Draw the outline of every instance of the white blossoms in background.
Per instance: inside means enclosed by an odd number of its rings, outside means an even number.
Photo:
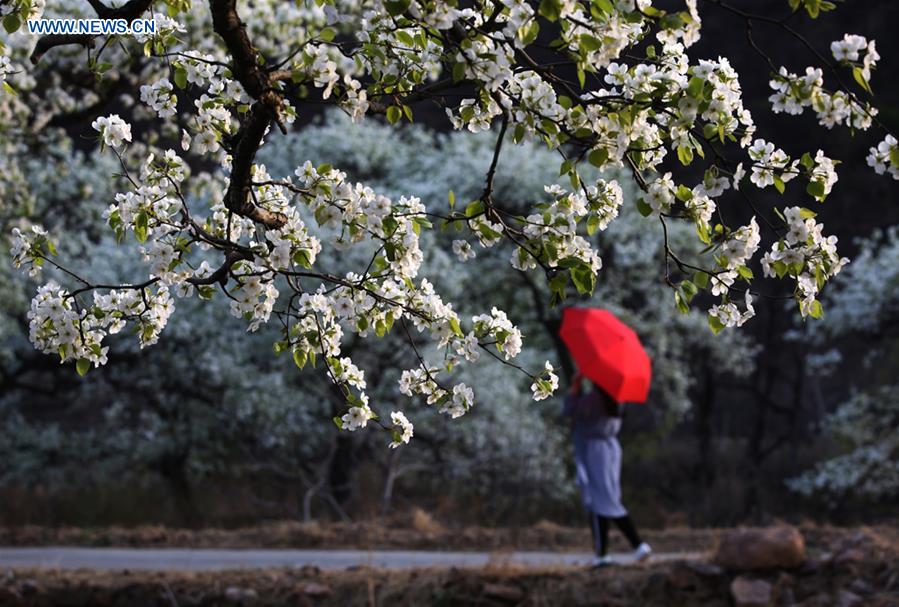
[[[132,142],[131,126],[127,123],[116,113],[107,117],[100,117],[94,120],[91,125],[93,129],[99,132],[105,145],[114,148],[121,146],[123,142]]]
[[[894,179],[899,180],[899,145],[896,138],[892,135],[888,134],[876,147],[871,147],[868,155],[866,159],[868,165],[874,169],[877,174],[889,173]]]
[[[6,76],[13,71],[11,62],[8,56],[0,55],[0,84],[6,80]]]
[[[452,248],[455,255],[463,262],[473,259],[476,255],[476,254],[469,242],[462,240],[454,240],[452,244]]]
[[[391,421],[394,427],[391,431],[394,440],[388,445],[392,448],[396,448],[403,444],[408,444],[413,435],[413,425],[406,417],[404,413],[397,411],[391,412]]]

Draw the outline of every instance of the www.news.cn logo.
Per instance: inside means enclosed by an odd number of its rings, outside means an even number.
[[[57,34],[106,35],[140,35],[156,33],[156,24],[155,19],[136,19],[130,22],[125,19],[43,19],[26,21],[29,33],[38,35]]]

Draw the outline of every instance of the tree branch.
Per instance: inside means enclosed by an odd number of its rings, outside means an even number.
[[[30,57],[31,64],[37,64],[47,51],[55,47],[72,44],[81,45],[89,48],[93,46],[94,39],[98,36],[90,34],[48,34],[39,39]],[[153,0],[130,0],[120,7],[112,8],[106,6],[98,0],[88,0],[100,19],[126,19],[129,24],[150,8]]]

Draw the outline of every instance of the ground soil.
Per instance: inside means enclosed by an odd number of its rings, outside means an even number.
[[[518,568],[504,565],[500,557],[494,565],[480,569],[427,569],[396,571],[356,568],[333,573],[315,568],[219,572],[171,573],[22,570],[0,571],[0,606],[117,606],[308,605],[374,606],[433,605],[453,606],[472,605],[571,605],[673,607],[690,605],[733,606],[729,585],[740,572],[727,572],[708,562],[671,562],[596,570],[568,568]],[[899,607],[899,527],[847,528],[802,526],[809,556],[802,568],[742,574],[768,582],[773,589],[772,605],[800,605],[804,607]],[[655,541],[679,539],[694,546],[704,546],[716,532],[706,530],[694,532],[685,529],[658,533]],[[537,546],[532,534],[520,529],[517,548],[562,548],[567,534],[555,531],[556,544]],[[223,542],[221,535],[196,534],[193,539],[205,537],[206,546],[234,546],[239,544]],[[171,531],[165,544],[157,537],[153,545],[184,545],[185,536]],[[71,541],[76,535],[57,536],[48,532],[40,536],[47,543],[58,543],[61,537]],[[271,537],[268,546],[295,546],[292,542]],[[95,533],[89,537],[107,542],[120,536]],[[0,542],[8,545],[10,537],[24,538],[6,531]],[[416,543],[393,547],[435,547]],[[249,541],[246,530],[241,530],[240,541]],[[272,532],[266,527],[255,539]],[[498,541],[496,529],[491,536],[490,542]],[[580,539],[572,548],[583,548]]]
[[[503,528],[445,526],[423,511],[415,511],[407,517],[381,521],[345,523],[304,523],[287,521],[233,529],[176,529],[159,526],[115,527],[92,529],[68,527],[57,528],[30,526],[0,528],[0,546],[38,546],[57,545],[82,546],[234,548],[332,548],[451,550],[489,551],[502,550],[589,551],[591,547],[590,527],[568,527],[545,521],[527,527]],[[718,531],[714,529],[690,529],[685,527],[662,530],[645,530],[644,536],[658,552],[703,551],[713,548]],[[612,532],[612,551],[626,549],[626,544],[617,532]]]

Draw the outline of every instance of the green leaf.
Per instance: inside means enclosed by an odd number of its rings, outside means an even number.
[[[609,153],[608,149],[604,148],[596,148],[589,153],[588,158],[589,162],[593,165],[597,167],[601,167],[605,164],[609,157]]]
[[[800,209],[800,216],[804,219],[808,219],[816,217],[817,214],[809,209],[803,207],[801,208]]]
[[[685,280],[680,283],[680,287],[684,294],[686,301],[689,303],[693,298],[698,293],[699,289],[694,283],[688,280]]]
[[[785,183],[780,176],[775,174],[773,176],[773,180],[775,187],[779,192],[779,193],[783,194],[785,190]]]
[[[853,76],[856,81],[864,90],[870,94],[872,91],[869,82],[865,78],[863,74],[863,70],[858,67],[853,67],[852,72]]]
[[[3,80],[2,84],[2,88],[8,93],[14,96],[18,95],[17,91],[7,82]]]
[[[675,197],[683,202],[687,202],[693,199],[693,193],[691,189],[682,184],[677,186],[678,187],[675,193]]]
[[[141,243],[147,242],[148,234],[148,217],[147,212],[141,211],[136,218],[134,230],[137,240]]]
[[[636,204],[638,212],[644,217],[650,216],[653,212],[652,208],[642,197],[636,200]]]
[[[305,249],[299,249],[294,253],[293,257],[293,261],[297,264],[304,268],[309,269],[312,267],[311,259],[309,251]]]
[[[455,335],[459,337],[464,337],[464,334],[461,329],[458,319],[454,318],[450,318],[448,322],[449,322],[450,327]]]
[[[709,280],[708,274],[703,271],[698,271],[693,274],[692,281],[697,287],[703,290],[707,288]]]
[[[298,368],[303,369],[308,361],[308,355],[306,351],[295,349],[293,352],[293,359],[295,363]]]
[[[90,368],[91,364],[89,360],[84,358],[79,358],[76,362],[76,370],[79,376],[85,376],[88,372]]]
[[[741,266],[737,268],[738,274],[745,280],[749,281],[753,279],[753,273],[751,269],[745,266]]]
[[[3,26],[7,33],[11,34],[17,31],[21,26],[21,21],[19,15],[14,12],[3,19]]]
[[[385,0],[384,5],[389,15],[395,17],[404,13],[409,7],[411,3],[411,0]]]
[[[693,151],[691,147],[687,146],[679,146],[677,149],[677,156],[682,165],[686,166],[692,163],[693,157]]]
[[[817,320],[823,317],[823,307],[820,301],[815,300],[810,304],[808,314]]]
[[[451,188],[448,193],[448,198],[450,209],[453,209],[455,205],[456,198],[454,192]]]
[[[807,170],[811,171],[814,166],[814,162],[812,158],[808,152],[807,152],[802,155],[800,161],[801,165],[805,167]]]
[[[538,10],[539,14],[550,21],[555,21],[559,18],[561,11],[561,4],[560,0],[541,0]]]
[[[687,88],[687,95],[693,98],[698,98],[702,97],[703,89],[705,84],[704,80],[698,77],[694,77],[690,79]]]
[[[522,26],[517,33],[520,40],[525,46],[529,45],[535,41],[539,33],[539,24],[537,19],[532,19],[527,27]]]
[[[684,295],[680,289],[674,291],[674,293],[676,306],[682,314],[687,314],[689,311],[689,305]]]
[[[717,335],[719,333],[726,327],[724,325],[717,317],[709,315],[708,320],[709,325],[713,333]]]
[[[452,78],[454,83],[458,82],[464,79],[465,75],[466,65],[461,62],[453,64],[452,74]]]
[[[187,73],[185,69],[181,67],[179,67],[174,70],[173,79],[175,84],[178,88],[182,89],[186,88],[187,84]]]
[[[587,232],[590,237],[598,230],[600,223],[600,218],[596,215],[589,215],[587,222]]]
[[[808,184],[806,189],[809,194],[821,202],[825,197],[825,186],[823,182],[819,181],[810,181]]]
[[[890,150],[889,154],[890,162],[894,167],[899,167],[899,146],[893,146]]]
[[[603,46],[600,40],[594,36],[590,34],[582,34],[580,37],[580,48],[590,52],[598,50]]]
[[[387,110],[386,116],[389,123],[392,124],[396,124],[402,117],[402,110],[397,106],[390,106]]]
[[[337,429],[343,430],[343,422],[341,418],[342,417],[336,416],[332,418],[333,423],[339,428]]]
[[[594,0],[594,4],[607,15],[613,14],[614,10],[611,0]]]
[[[319,34],[318,38],[325,42],[329,42],[333,41],[336,36],[337,31],[332,28],[328,27],[322,30]]]
[[[465,216],[470,218],[482,214],[484,211],[484,204],[482,200],[476,200],[469,204],[466,208],[464,212]]]

